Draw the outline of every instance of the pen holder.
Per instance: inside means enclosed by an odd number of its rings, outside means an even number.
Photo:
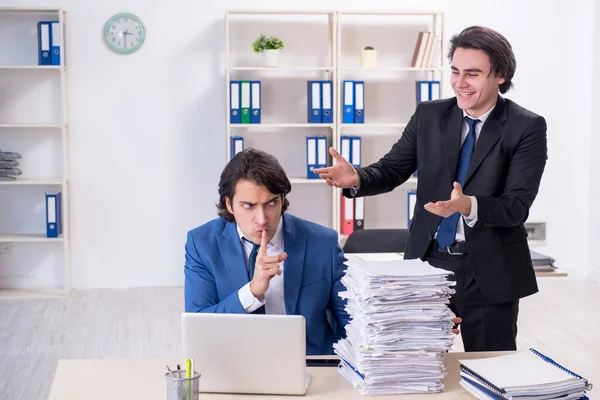
[[[174,371],[173,374],[167,372],[165,375],[167,382],[167,400],[198,400],[199,394],[199,381],[201,374],[197,372],[194,372],[191,378],[185,378],[186,372],[185,370],[181,370],[181,374],[182,378],[179,378],[179,373]]]

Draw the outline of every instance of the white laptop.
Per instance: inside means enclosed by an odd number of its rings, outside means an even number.
[[[195,370],[200,373],[199,388],[200,392],[262,394],[287,394],[304,395],[307,389],[305,320],[303,316],[281,315],[182,313],[183,358],[195,358]]]

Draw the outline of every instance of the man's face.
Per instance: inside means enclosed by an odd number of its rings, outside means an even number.
[[[457,48],[453,56],[451,70],[452,68],[451,84],[457,99],[459,108],[463,109],[471,116],[476,118],[490,110],[497,100],[499,86],[505,81],[504,79],[490,74],[491,66],[488,55],[483,50],[473,49]]]
[[[282,196],[273,194],[264,186],[260,186],[248,180],[242,179],[236,185],[233,199],[226,198],[226,206],[229,212],[234,215],[237,224],[247,239],[252,241],[257,244],[261,244],[261,237],[263,229],[267,231],[267,241],[270,241],[274,235],[280,219],[282,208]]]

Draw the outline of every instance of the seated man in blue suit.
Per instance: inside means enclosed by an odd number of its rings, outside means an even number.
[[[306,350],[308,355],[333,354],[332,345],[342,336],[349,317],[344,308],[346,302],[337,294],[345,289],[340,280],[344,273],[344,257],[336,231],[285,213],[289,203],[285,196],[291,191],[291,183],[276,158],[259,150],[247,149],[235,156],[224,168],[219,181],[219,217],[188,232],[186,247],[185,278],[185,311],[212,313],[256,313],[302,315],[306,318]],[[327,312],[333,317],[330,324]]]

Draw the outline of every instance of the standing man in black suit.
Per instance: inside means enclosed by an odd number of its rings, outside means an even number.
[[[546,122],[544,118],[500,96],[511,89],[516,63],[511,46],[504,36],[489,28],[473,26],[452,37],[448,54],[452,72],[451,83],[455,96],[451,98],[419,103],[401,137],[382,159],[366,167],[356,169],[331,148],[330,152],[337,162],[335,166],[314,171],[330,185],[343,188],[345,197],[368,196],[388,192],[405,182],[418,169],[419,179],[416,205],[405,254],[406,259],[420,258],[437,267],[453,271],[457,286],[450,307],[462,319],[461,328],[465,351],[515,350],[519,299],[538,291],[529,251],[524,223],[538,191],[547,158]]]

